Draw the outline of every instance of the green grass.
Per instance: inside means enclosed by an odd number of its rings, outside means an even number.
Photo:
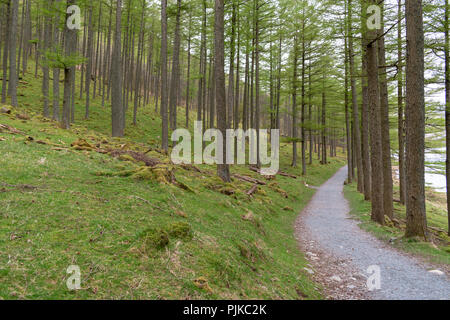
[[[149,146],[159,146],[160,120],[151,105],[139,110],[138,126],[132,126],[128,115],[126,138],[110,139],[110,107],[101,108],[99,99],[92,100],[91,119],[83,120],[84,110],[83,101],[77,100],[76,125],[70,130],[61,130],[57,123],[41,118],[40,80],[29,75],[19,89],[19,108],[10,115],[0,114],[0,123],[22,130],[26,135],[13,135],[7,132],[0,132],[0,200],[0,298],[7,299],[276,299],[321,299],[321,290],[303,270],[307,263],[293,235],[295,218],[315,192],[303,184],[320,185],[345,164],[342,158],[332,159],[330,165],[323,166],[316,162],[308,168],[308,176],[295,179],[277,176],[274,185],[261,187],[253,198],[244,194],[253,185],[235,180],[230,186],[238,191],[234,196],[227,196],[212,189],[222,184],[215,176],[215,167],[200,166],[201,173],[176,168],[175,177],[194,191],[189,192],[175,186],[113,175],[127,169],[138,169],[138,164],[118,160],[100,153],[74,150],[69,145],[80,138],[96,143],[107,140],[107,145],[146,152]],[[67,269],[71,264],[81,267],[82,291],[69,291],[66,286]],[[299,175],[300,169],[290,168],[291,147],[284,144],[281,151],[281,167],[285,171]],[[231,172],[258,177],[245,166],[235,166]],[[165,156],[151,151],[150,156],[166,161]],[[17,119],[17,114],[29,114],[30,120]],[[197,280],[207,281],[208,286],[196,286]],[[247,221],[241,217],[253,212],[253,218]],[[290,194],[286,200],[277,188]],[[57,152],[54,145],[67,148]],[[180,108],[181,124],[184,113]],[[35,143],[44,140],[46,145]],[[24,185],[37,187],[32,190]]]
[[[443,264],[447,265],[450,264],[450,239],[445,232],[447,225],[446,221],[447,217],[447,211],[439,207],[435,198],[439,196],[428,190],[428,198],[430,199],[427,203],[427,220],[429,226],[442,230],[442,232],[432,231],[433,242],[424,242],[417,239],[406,239],[404,236],[406,215],[404,206],[396,203],[394,206],[394,217],[400,222],[399,226],[390,225],[382,226],[376,223],[371,220],[371,206],[370,202],[364,200],[364,196],[356,191],[356,184],[345,185],[344,193],[350,204],[351,210],[351,215],[360,221],[360,227],[365,230],[370,232],[383,241],[390,244],[394,247],[409,253],[417,255],[433,263]]]

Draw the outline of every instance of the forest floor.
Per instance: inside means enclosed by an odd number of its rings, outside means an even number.
[[[423,259],[418,259],[395,248],[393,243],[404,241],[400,239],[388,242],[377,239],[371,234],[361,229],[361,221],[349,215],[350,209],[348,201],[344,197],[343,187],[347,177],[347,168],[343,168],[321,187],[296,222],[296,231],[297,237],[312,267],[308,270],[318,282],[323,283],[327,290],[327,294],[330,298],[341,299],[450,299],[450,282],[446,273],[440,274],[435,265],[429,264]],[[417,251],[417,246],[422,247],[421,253],[429,253],[433,251],[422,249],[426,246],[434,247],[434,262],[440,262],[442,267],[450,263],[450,256],[444,247],[440,249],[432,243],[420,243],[415,241],[409,244],[410,252]],[[372,274],[367,269],[372,266],[379,266],[381,273],[381,289],[369,292],[367,285],[367,278]],[[347,187],[346,193],[351,199],[353,206],[356,192]],[[367,214],[366,210],[358,210],[358,214]],[[363,225],[368,226],[371,222],[365,221]],[[384,235],[388,232],[386,228]]]
[[[62,130],[57,122],[42,118],[40,79],[29,75],[19,83],[19,108],[0,106],[0,160],[0,298],[9,299],[322,299],[322,287],[313,281],[306,269],[308,264],[295,239],[293,230],[296,214],[304,208],[315,192],[310,186],[321,185],[346,163],[343,156],[332,159],[326,167],[316,161],[309,167],[307,177],[293,177],[277,175],[274,179],[266,180],[245,166],[233,166],[233,183],[224,185],[218,178],[214,166],[173,166],[167,157],[157,150],[161,125],[159,115],[150,106],[139,109],[138,126],[131,125],[132,114],[128,113],[126,137],[121,139],[110,138],[110,105],[102,106],[99,97],[91,100],[90,119],[84,120],[83,100],[76,99],[76,124],[69,130]],[[79,265],[81,272],[81,290],[71,292],[66,285],[69,265]],[[291,168],[291,144],[281,143],[281,170],[292,175],[299,174],[299,169]],[[242,181],[236,175],[262,180],[255,193],[248,195],[255,183]]]

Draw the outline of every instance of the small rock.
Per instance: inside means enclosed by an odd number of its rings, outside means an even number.
[[[314,271],[310,269],[305,267],[304,269],[307,273],[311,275],[315,274],[315,272]]]
[[[351,290],[355,289],[357,287],[353,285],[348,285],[347,288]]]
[[[342,282],[342,279],[338,276],[334,275],[336,276],[333,276],[329,279],[336,282]]]
[[[242,219],[245,221],[252,221],[254,220],[254,216],[252,212],[250,210],[246,215],[242,216]]]
[[[11,113],[11,109],[4,107],[3,106],[0,110],[0,113],[6,114],[10,114]]]
[[[428,271],[429,273],[441,276],[444,275],[444,272],[443,272],[439,270],[432,270]]]
[[[17,118],[21,120],[30,120],[30,116],[26,114],[19,114],[15,116],[17,117]]]

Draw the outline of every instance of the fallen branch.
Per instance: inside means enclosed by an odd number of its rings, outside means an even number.
[[[289,178],[297,179],[297,176],[290,174],[289,174],[285,172],[279,171],[278,174],[279,175],[286,177],[291,177]]]
[[[1,124],[0,125],[0,132],[2,132],[2,130],[7,130],[9,133],[16,134],[24,135],[24,133],[17,129],[13,127],[7,125]]]
[[[251,196],[257,192],[258,190],[258,186],[256,183],[246,194],[249,196]]]
[[[24,191],[25,190],[34,190],[39,188],[31,185],[25,185],[27,184],[21,185],[13,185],[2,182],[0,182],[0,186],[1,185],[5,187],[20,189]]]
[[[267,183],[263,181],[246,176],[242,176],[237,174],[234,174],[233,177],[237,179],[242,181],[251,183],[259,185],[266,185]]]

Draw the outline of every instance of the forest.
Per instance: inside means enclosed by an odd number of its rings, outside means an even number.
[[[448,185],[450,181],[450,51],[449,0],[8,0],[0,0],[0,226],[0,298],[9,299],[347,299],[449,299],[450,225]],[[257,155],[243,164],[186,162],[176,164],[171,155],[179,142],[177,129],[198,130],[205,140],[193,145],[194,153],[203,148],[237,159],[236,150],[208,135],[213,129],[225,136],[228,131],[256,133],[243,138],[243,150]],[[348,253],[357,261],[349,270],[319,253],[325,251],[339,258],[339,247],[356,246],[360,241],[369,247]],[[379,263],[382,276],[395,279],[374,290],[357,273]],[[401,269],[388,276],[390,261],[373,262],[377,242],[390,246]],[[404,250],[430,267],[414,269],[400,288],[394,287],[410,266],[396,255]],[[279,156],[279,171],[271,176],[264,175],[260,149]],[[75,269],[75,291],[69,288],[71,264]],[[347,214],[359,224],[358,233],[352,229]],[[269,149],[260,145],[268,138],[260,130],[269,130]],[[367,241],[365,233],[372,234],[376,240]],[[424,294],[417,295],[418,285]]]

